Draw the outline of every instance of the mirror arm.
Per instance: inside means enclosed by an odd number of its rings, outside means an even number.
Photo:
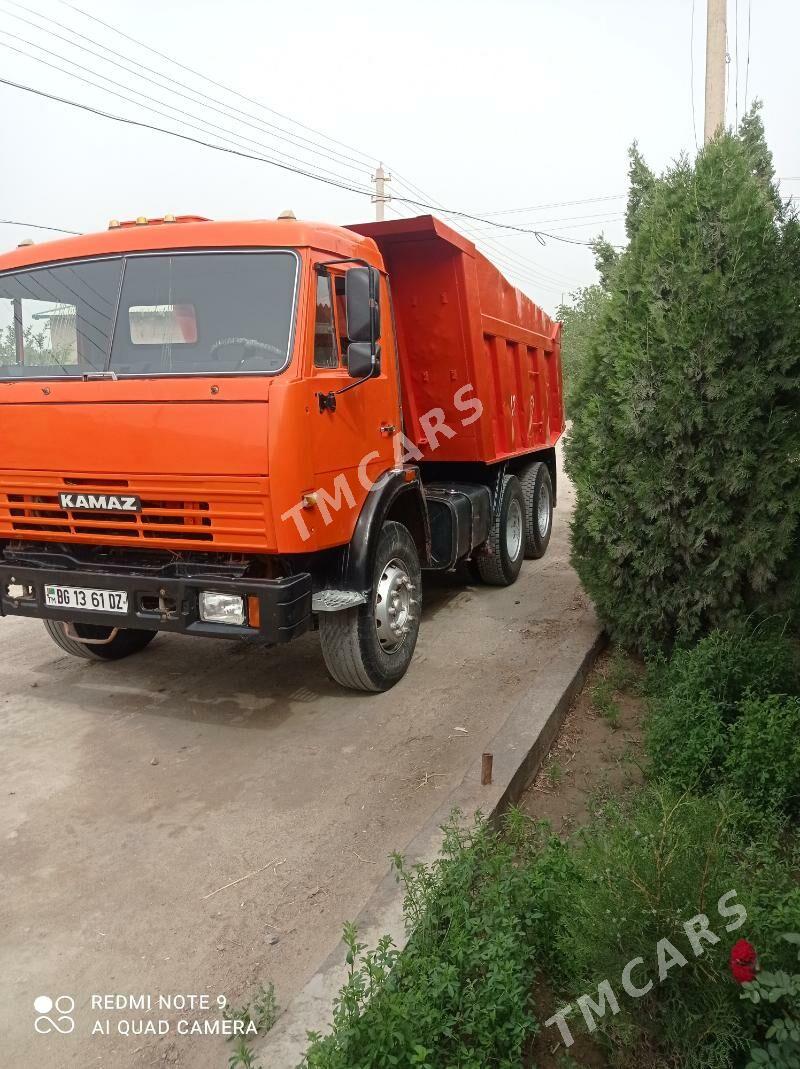
[[[375,369],[374,342],[373,344],[373,351],[372,364],[369,372],[364,376],[350,383],[336,391],[336,397],[362,384],[372,378]]]
[[[326,396],[325,407],[335,410],[335,399],[332,405],[327,401],[327,397],[334,398],[364,383],[373,377],[376,365],[375,350],[377,340],[374,333],[374,321],[371,316],[370,329],[370,342],[372,354],[372,364],[369,372],[364,376]],[[327,273],[328,267],[341,264],[350,263],[357,264],[369,268],[374,266],[361,257],[349,257],[318,262],[315,266],[316,273]],[[377,300],[377,294],[370,294],[370,304]],[[322,395],[320,395],[321,412],[323,407]],[[372,286],[372,276],[370,276],[371,282]]]

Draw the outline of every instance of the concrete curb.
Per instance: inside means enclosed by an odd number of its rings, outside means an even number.
[[[510,706],[507,719],[486,748],[494,757],[492,785],[481,787],[481,761],[478,757],[457,787],[402,852],[410,864],[431,863],[438,855],[442,840],[441,826],[447,821],[454,807],[469,815],[479,810],[493,823],[518,800],[548,752],[575,697],[605,642],[605,636],[593,617],[576,626],[541,671],[539,682]],[[340,942],[289,1006],[268,1035],[255,1049],[256,1058],[262,1060],[265,1069],[297,1069],[307,1046],[307,1032],[329,1030],[333,1000],[346,978],[345,949]],[[388,872],[356,918],[360,940],[372,947],[382,935],[389,934],[398,948],[404,947],[408,939],[402,911],[403,894],[392,874]]]

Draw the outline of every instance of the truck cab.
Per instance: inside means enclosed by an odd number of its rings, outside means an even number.
[[[469,420],[483,403],[460,372],[447,383],[447,415],[460,415],[463,458],[453,457],[453,427],[421,410],[413,345],[403,354],[397,339],[421,308],[446,298],[421,276],[417,295],[403,293],[403,310],[394,307],[381,240],[357,229],[301,222],[286,213],[274,221],[215,222],[192,216],[113,222],[105,232],[20,248],[0,257],[0,613],[41,618],[54,642],[74,655],[111,661],[142,649],[161,631],[280,644],[318,628],[327,667],[337,682],[360,690],[383,690],[397,682],[407,670],[419,632],[422,567],[449,568],[472,556],[491,582],[514,581],[526,551],[537,552],[530,529],[535,518],[539,546],[549,535],[556,480],[552,452],[564,413],[554,419],[554,437],[539,450],[513,449],[487,463]],[[468,345],[433,321],[425,327],[449,332],[439,350]],[[557,333],[543,333],[545,341],[557,367]],[[390,230],[385,251],[398,255]]]

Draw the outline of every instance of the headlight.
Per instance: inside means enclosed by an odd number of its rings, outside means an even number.
[[[201,591],[199,600],[200,618],[205,622],[242,626],[245,622],[244,598],[239,596],[210,591]]]

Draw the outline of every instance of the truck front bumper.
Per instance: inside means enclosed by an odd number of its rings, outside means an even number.
[[[53,569],[49,567],[20,566],[0,563],[0,614],[52,619],[108,627],[168,631],[206,637],[260,639],[275,644],[288,642],[310,628],[312,621],[312,582],[310,574],[303,573],[279,579],[223,579],[214,575],[179,578],[83,569]],[[46,604],[45,586],[54,585],[128,592],[128,608],[126,613],[97,611],[73,608],[61,609]],[[200,620],[199,597],[202,590],[242,596],[250,612],[244,626]],[[9,585],[31,589],[27,597],[14,597],[9,594]],[[253,597],[258,600],[257,622],[255,618]]]

